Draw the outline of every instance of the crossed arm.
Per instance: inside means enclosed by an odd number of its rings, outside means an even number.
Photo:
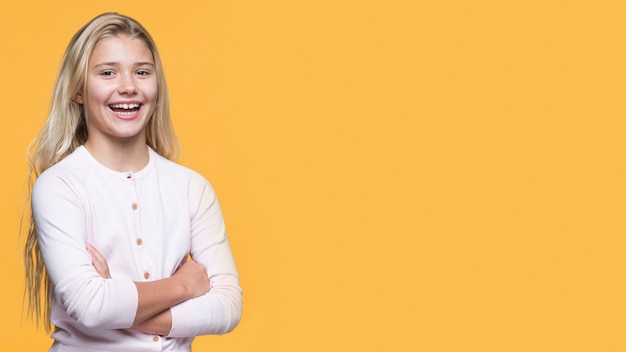
[[[138,295],[138,305],[135,319],[132,328],[150,334],[166,335],[170,332],[172,325],[171,307],[186,300],[200,296],[210,291],[210,283],[204,266],[190,259],[180,267],[172,277],[150,282],[135,282]],[[107,262],[103,255],[94,247],[87,243],[87,250],[92,258],[92,264],[100,276],[106,279],[111,278]]]

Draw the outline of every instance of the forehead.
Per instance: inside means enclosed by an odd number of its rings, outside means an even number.
[[[101,40],[96,44],[89,60],[90,66],[96,65],[102,63],[116,63],[118,64],[129,63],[133,64],[138,62],[155,64],[151,50],[143,40],[135,39],[125,36],[113,36],[115,37],[105,38]]]

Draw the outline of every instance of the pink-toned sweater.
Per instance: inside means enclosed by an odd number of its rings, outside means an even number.
[[[228,241],[222,214],[215,192],[205,178],[193,171],[163,158],[149,148],[150,163],[140,172],[115,172],[98,163],[84,147],[79,147],[71,154],[41,174],[33,188],[32,207],[41,253],[54,287],[51,319],[56,328],[51,337],[55,340],[50,351],[62,352],[87,351],[189,351],[194,336],[206,334],[221,334],[231,331],[239,322],[242,309],[242,293],[237,272]],[[172,276],[188,255],[205,266],[211,283],[211,291],[203,296],[183,302],[171,308],[173,326],[168,336],[154,336],[131,329],[138,305],[138,296],[135,282],[156,280]],[[92,266],[85,243],[90,243],[105,256],[112,279],[103,279]]]

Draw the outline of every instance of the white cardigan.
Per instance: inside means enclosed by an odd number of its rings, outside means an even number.
[[[140,172],[117,172],[100,165],[83,146],[41,174],[33,187],[32,208],[40,248],[54,288],[51,322],[55,325],[53,351],[189,351],[194,336],[205,334],[221,334],[231,331],[239,322],[242,309],[242,293],[237,272],[227,238],[222,213],[213,188],[204,177],[193,171],[163,158],[149,148],[150,163]],[[167,337],[152,336],[132,329],[138,303],[138,296],[134,281],[149,281],[170,277],[189,256],[205,266],[211,282],[211,291],[203,296],[183,302],[171,308],[172,328]],[[87,241],[101,252],[107,261],[112,279],[103,279],[95,270],[85,246]]]

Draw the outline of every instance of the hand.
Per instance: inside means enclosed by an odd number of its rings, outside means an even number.
[[[98,252],[96,248],[91,245],[87,243],[86,248],[88,252],[92,258],[92,264],[100,276],[106,279],[111,278],[108,265],[103,255],[99,252]]]
[[[210,291],[210,282],[204,266],[193,260],[189,260],[182,265],[174,274],[173,277],[178,278],[188,294],[192,298],[200,296]]]

